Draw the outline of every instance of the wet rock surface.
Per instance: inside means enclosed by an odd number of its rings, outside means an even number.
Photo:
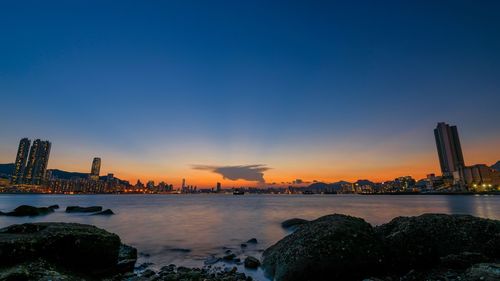
[[[490,280],[500,280],[500,269],[498,264],[500,257],[500,221],[486,219],[465,215],[425,214],[417,217],[399,217],[386,224],[374,228],[360,219],[341,215],[329,215],[304,224],[293,233],[284,238],[264,252],[263,266],[267,273],[277,281],[310,280],[364,280],[384,280],[388,281],[405,280],[463,280],[467,281]]]
[[[74,206],[69,206],[66,208],[66,212],[69,213],[90,213],[101,212],[103,208],[101,207],[103,206],[92,206],[88,207]]]
[[[383,255],[380,241],[371,225],[362,219],[344,215],[335,214],[322,217],[308,223],[263,252],[263,267],[267,273],[279,281],[310,280],[357,280],[371,273],[377,272],[383,261]]]
[[[261,265],[260,261],[256,258],[251,256],[247,256],[244,261],[244,266],[247,268],[255,269],[259,267]]]
[[[54,209],[58,209],[60,207],[57,205],[53,205],[49,207],[36,207],[28,205],[22,205],[12,210],[14,211],[4,213],[0,211],[0,215],[11,216],[16,216],[20,217],[25,216],[35,216],[46,215],[54,212]]]
[[[212,268],[194,268],[178,267],[174,265],[163,266],[159,271],[154,271],[150,269],[147,269],[139,273],[132,275],[123,275],[116,278],[116,280],[139,281],[177,281],[181,280],[186,281],[250,281],[253,279],[245,274],[237,271],[236,266],[230,269]]]
[[[103,276],[132,270],[137,258],[137,251],[133,248],[122,244],[119,237],[95,226],[72,223],[27,223],[29,224],[12,225],[0,230],[0,263],[2,272],[8,271],[15,275],[24,272],[26,268],[34,268],[33,271],[42,274],[54,271],[63,275],[74,274],[78,279],[80,275]]]
[[[425,214],[417,217],[398,217],[387,223],[375,228],[376,232],[382,239],[388,259],[388,264],[403,271],[411,269],[426,268],[440,263],[441,259],[454,258],[449,255],[462,255],[454,260],[463,259],[465,264],[469,265],[464,259],[482,261],[500,257],[500,221],[479,218],[467,215]],[[463,254],[467,252],[471,254]]]

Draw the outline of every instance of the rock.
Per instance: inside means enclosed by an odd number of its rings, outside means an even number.
[[[247,256],[244,261],[244,265],[247,269],[248,268],[254,269],[259,267],[260,265],[260,261],[256,258],[251,256]]]
[[[92,214],[93,215],[114,215],[114,212],[110,209],[106,209],[106,210]]]
[[[54,209],[59,209],[59,205],[55,204],[57,205],[52,205],[47,208]]]
[[[118,260],[117,267],[117,271],[122,272],[130,272],[134,270],[134,267],[137,260],[137,249],[133,247],[123,244],[121,244],[119,250]]]
[[[229,254],[224,256],[223,259],[224,260],[229,261],[233,260],[236,256],[235,254],[231,253]]]
[[[27,281],[36,280],[53,281],[51,280],[58,281],[68,280],[75,281],[85,281],[84,278],[54,265],[42,259],[34,260],[19,264],[14,266],[1,268],[0,273],[0,280],[5,281]]]
[[[295,228],[308,222],[307,220],[298,218],[294,218],[286,220],[281,223],[281,226],[286,229],[291,228]]]
[[[247,246],[247,244],[243,243],[241,244],[240,245],[241,248],[246,248]]]
[[[452,254],[445,257],[440,257],[440,266],[448,268],[452,268],[459,269],[467,268],[475,264],[489,261],[488,257],[487,257],[480,253],[463,252],[459,254]]]
[[[465,274],[465,280],[472,281],[496,281],[500,280],[500,264],[486,263],[482,263],[474,265],[470,268],[469,268]]]
[[[4,266],[21,264],[39,258],[57,266],[61,266],[66,269],[92,275],[99,275],[129,269],[136,252],[128,247],[123,248],[120,257],[121,242],[117,235],[98,228],[94,226],[72,223],[27,223],[29,224],[13,225],[0,230],[0,264]],[[119,266],[120,260],[124,263]]]
[[[83,212],[85,213],[90,212],[98,212],[102,211],[102,207],[100,206],[83,207],[79,206],[69,206],[66,208],[66,212],[68,213]]]
[[[155,263],[147,262],[145,262],[141,264],[140,265],[135,267],[134,270],[141,271],[143,271],[147,269]]]
[[[212,265],[218,262],[220,259],[214,256],[209,256],[211,257],[206,258],[204,262],[205,265]]]
[[[274,276],[274,280],[279,281],[312,280],[356,280],[378,271],[383,259],[382,248],[379,240],[371,226],[362,219],[338,214],[322,217],[310,222],[284,238],[263,252],[263,268],[268,275]]]
[[[425,214],[417,217],[398,217],[388,223],[374,228],[383,241],[387,256],[391,258],[389,265],[403,272],[411,269],[428,268],[440,263],[440,258],[465,252],[474,252],[490,258],[500,258],[500,221],[479,218],[468,215]]]
[[[142,275],[140,276],[149,278],[151,277],[155,275],[156,275],[156,271],[155,273],[154,271],[150,269],[147,269],[140,274]]]
[[[246,243],[251,244],[257,244],[258,242],[259,241],[255,238],[253,238],[249,239]]]
[[[11,216],[35,216],[46,215],[54,212],[53,208],[47,207],[37,207],[26,205],[21,205],[13,210],[12,212],[4,213],[2,213],[2,215]]]

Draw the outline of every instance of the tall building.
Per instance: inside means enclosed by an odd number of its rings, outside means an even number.
[[[31,142],[28,138],[24,138],[20,140],[20,141],[16,157],[14,169],[11,180],[12,185],[13,184],[21,184],[23,181],[27,161],[28,157],[28,154]]]
[[[93,160],[91,168],[90,178],[93,180],[99,180],[100,171],[101,163],[101,158],[97,157],[96,156]]]
[[[217,182],[216,187],[216,192],[221,192],[221,183],[219,182]]]
[[[434,131],[435,138],[438,152],[441,169],[443,176],[449,178],[453,177],[456,179],[460,180],[460,171],[465,165],[461,147],[457,127],[455,126],[450,126],[443,122],[439,123]]]
[[[51,144],[49,141],[42,141],[38,139],[33,142],[31,147],[27,163],[24,181],[27,184],[38,185],[42,184],[42,183],[45,178],[46,171],[50,154]]]

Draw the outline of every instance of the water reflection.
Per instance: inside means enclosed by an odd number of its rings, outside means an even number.
[[[427,213],[451,213],[470,214],[482,217],[500,219],[500,196],[402,196],[322,195],[246,195],[242,196],[222,195],[94,195],[69,196],[57,195],[0,195],[0,211],[8,211],[22,204],[41,206],[58,204],[62,207],[54,213],[44,217],[26,218],[0,217],[0,228],[15,223],[42,221],[57,221],[93,224],[120,235],[124,242],[138,248],[141,253],[141,261],[153,262],[158,267],[171,263],[187,266],[202,266],[207,257],[212,255],[221,256],[228,247],[243,258],[247,255],[260,256],[262,250],[271,245],[287,234],[279,225],[284,220],[294,217],[314,219],[327,214],[338,213],[361,217],[375,225],[384,223],[397,216],[411,216]],[[85,214],[66,214],[63,209],[70,205],[99,205],[113,210],[117,215],[108,217],[102,216],[89,216]],[[250,245],[246,248],[241,248],[240,244],[255,236],[260,242],[256,245]],[[260,271],[254,271],[250,274],[258,279],[263,279]]]

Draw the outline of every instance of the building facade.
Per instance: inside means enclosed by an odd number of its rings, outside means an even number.
[[[23,183],[26,166],[30,146],[31,142],[28,138],[24,138],[20,140],[20,141],[16,157],[14,168],[14,170],[12,174],[11,183],[14,184],[21,184]]]
[[[96,156],[93,160],[91,168],[90,178],[93,180],[99,180],[100,171],[101,163],[101,158],[97,157]]]
[[[48,141],[42,141],[38,139],[33,142],[31,147],[29,155],[26,166],[25,176],[23,182],[24,184],[35,185],[40,185],[45,179],[46,172],[51,148],[51,143]]]
[[[457,126],[451,126],[443,122],[439,123],[434,131],[435,138],[439,159],[441,170],[444,177],[449,178],[453,178],[458,181],[461,181],[460,175],[460,171],[465,165],[460,142],[458,134]]]

